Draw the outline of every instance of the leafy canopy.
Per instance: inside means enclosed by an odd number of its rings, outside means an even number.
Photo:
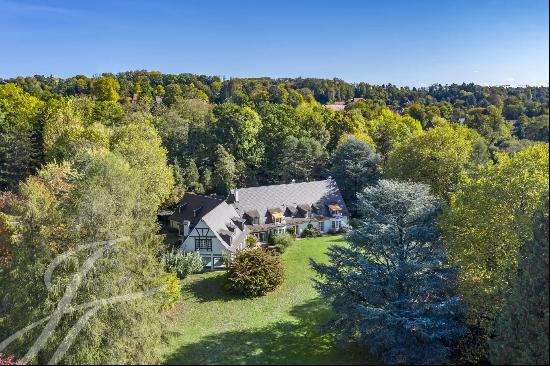
[[[532,238],[533,215],[539,205],[542,196],[548,189],[548,144],[539,144],[512,155],[498,154],[498,163],[481,167],[472,177],[462,176],[452,197],[449,210],[443,215],[440,223],[451,260],[460,266],[459,279],[459,291],[468,305],[469,321],[490,331],[494,320],[515,282],[518,265],[518,253],[522,243]]]

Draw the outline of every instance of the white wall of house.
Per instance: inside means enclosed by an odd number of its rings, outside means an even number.
[[[301,235],[302,231],[310,224],[317,228],[322,232],[325,233],[330,233],[333,227],[332,221],[339,221],[340,223],[340,228],[348,225],[348,217],[343,215],[340,219],[332,218],[325,220],[321,222],[317,221],[314,221],[309,223],[305,223],[297,225],[298,226],[298,230],[297,235]]]
[[[212,240],[212,251],[200,250],[201,255],[204,254],[212,254],[216,255],[229,254],[227,249],[204,221],[200,220],[190,233],[185,239],[180,249],[186,252],[191,252],[195,251],[195,237],[199,237],[199,231],[202,229],[209,229],[206,233],[207,237]]]

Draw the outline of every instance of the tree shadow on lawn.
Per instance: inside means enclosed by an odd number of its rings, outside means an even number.
[[[330,311],[321,299],[315,299],[305,304],[293,307],[290,313],[297,321],[278,322],[258,329],[235,331],[209,335],[196,342],[182,347],[168,358],[167,364],[374,364],[373,359],[366,350],[355,345],[342,347],[336,345],[331,334],[322,333],[320,327],[330,318]]]
[[[215,274],[209,274],[209,276],[188,282],[189,283],[184,283],[182,287],[183,293],[187,292],[193,294],[193,296],[198,302],[223,301],[228,301],[238,299],[244,299],[245,297],[241,295],[229,292],[224,289],[225,280],[225,276],[223,272],[215,272]]]

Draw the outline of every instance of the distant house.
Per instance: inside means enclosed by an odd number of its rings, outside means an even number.
[[[212,268],[222,267],[225,258],[231,259],[237,250],[244,248],[247,235],[255,235],[261,244],[265,244],[271,234],[290,231],[300,235],[308,225],[312,225],[323,233],[339,231],[348,224],[349,213],[335,180],[327,180],[236,189],[229,196],[226,201],[216,198],[188,193],[183,198],[170,218],[170,226],[177,228],[181,236],[181,250],[186,252],[199,251],[206,266]]]
[[[324,105],[325,107],[334,111],[341,111],[345,110],[346,104],[346,103],[342,101],[338,101],[331,104],[328,104]]]

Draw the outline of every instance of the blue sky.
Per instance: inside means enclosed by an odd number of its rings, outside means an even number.
[[[139,69],[157,70],[167,73],[185,72],[230,77],[256,76],[341,78],[351,82],[363,81],[380,84],[390,82],[398,85],[421,86],[436,83],[469,82],[493,85],[548,85],[549,72],[548,1],[544,0],[506,1],[432,0],[296,1],[279,0],[275,1],[202,0],[170,1],[165,0],[147,1],[34,1],[0,0],[0,77],[41,74],[64,77],[80,74],[90,75]]]

